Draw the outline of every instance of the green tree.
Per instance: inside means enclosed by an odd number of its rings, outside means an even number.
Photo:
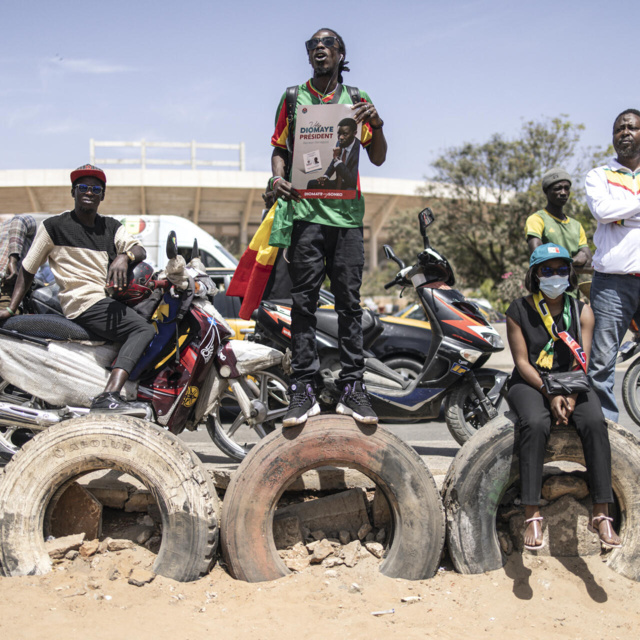
[[[573,195],[565,210],[567,214],[588,222],[590,218],[580,187],[583,175],[594,155],[578,150],[583,125],[571,123],[566,115],[558,117],[525,122],[518,136],[510,140],[500,134],[495,134],[486,142],[479,144],[468,143],[447,150],[432,164],[435,175],[423,190],[437,219],[430,233],[433,243],[452,263],[460,285],[488,291],[487,281],[494,283],[494,299],[502,299],[503,305],[516,289],[512,286],[496,287],[511,273],[519,278],[529,263],[524,228],[527,217],[547,203],[541,188],[541,178],[545,171],[555,166],[564,166],[574,177]],[[410,221],[406,214],[395,220],[389,239],[400,248],[421,250],[415,213]]]

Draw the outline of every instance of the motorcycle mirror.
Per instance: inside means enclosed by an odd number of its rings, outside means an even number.
[[[172,230],[168,235],[166,245],[166,253],[168,259],[172,259],[176,258],[178,254],[177,239],[176,233]]]
[[[420,227],[420,232],[423,237],[425,237],[427,228],[434,222],[434,217],[433,213],[430,208],[424,208],[418,215]]]
[[[385,254],[386,258],[392,260],[397,263],[401,270],[405,268],[405,263],[395,255],[394,251],[390,245],[385,244],[383,247]]]
[[[198,243],[197,238],[194,238],[194,241],[191,253],[190,261],[196,258],[200,258]]]

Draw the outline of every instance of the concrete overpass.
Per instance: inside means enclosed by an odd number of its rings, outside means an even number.
[[[193,221],[222,242],[228,249],[237,254],[243,250],[260,223],[263,206],[261,195],[270,176],[268,172],[186,169],[106,169],[108,185],[106,198],[99,211],[106,215],[144,214],[149,215],[180,215]],[[70,169],[45,169],[41,170],[0,170],[0,214],[33,213],[58,213],[72,207],[69,177]],[[393,223],[394,214],[407,209],[418,209],[425,205],[426,199],[417,192],[425,183],[421,181],[362,177],[361,186],[366,202],[364,230],[369,268],[377,268],[380,248],[386,236],[385,230]]]

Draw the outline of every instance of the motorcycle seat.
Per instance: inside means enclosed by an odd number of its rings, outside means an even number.
[[[336,339],[338,338],[338,316],[334,309],[324,309],[320,308],[316,313],[317,325],[317,330]],[[371,311],[363,308],[362,319],[362,326],[363,334],[366,334],[375,325],[375,319]]]
[[[93,334],[66,317],[53,314],[17,315],[6,320],[2,327],[3,329],[38,338],[57,341],[105,341],[101,338]]]

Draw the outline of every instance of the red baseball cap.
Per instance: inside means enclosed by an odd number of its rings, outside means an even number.
[[[91,176],[96,178],[103,182],[104,185],[106,186],[107,181],[106,176],[103,170],[97,167],[90,164],[86,164],[79,167],[75,170],[71,172],[70,176],[72,185],[80,178],[87,176]]]

